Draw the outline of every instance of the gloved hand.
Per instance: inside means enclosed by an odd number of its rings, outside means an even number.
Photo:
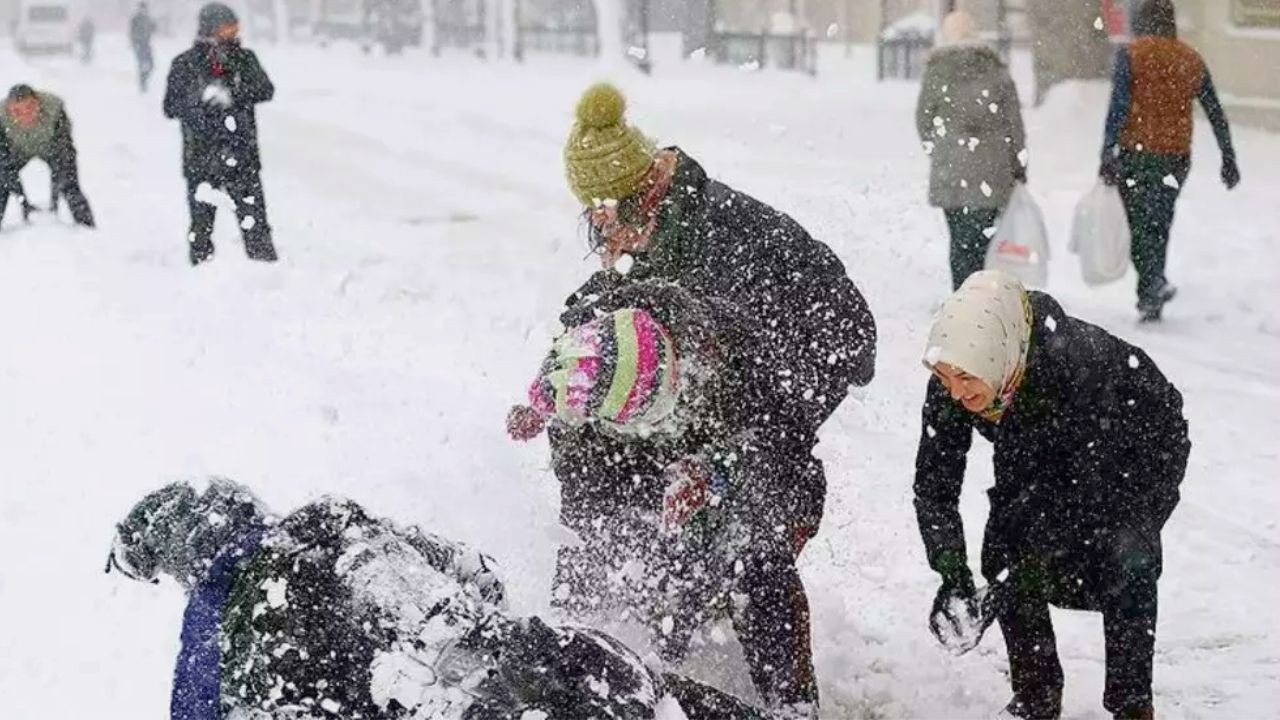
[[[1233,190],[1239,183],[1241,179],[1240,171],[1234,156],[1229,156],[1224,158],[1221,172],[1221,177],[1222,181],[1228,190]]]
[[[514,440],[524,442],[531,440],[541,434],[546,426],[546,418],[535,408],[525,405],[517,405],[512,408],[507,416],[506,425],[508,435]]]
[[[987,588],[981,591],[975,589],[971,576],[967,575],[944,581],[936,594],[930,618],[930,630],[938,641],[956,656],[962,655],[977,647],[984,633],[995,619],[994,596]]]
[[[202,92],[201,99],[205,104],[211,105],[225,109],[230,108],[233,102],[231,91],[226,85],[219,81],[215,81],[206,86]]]
[[[662,517],[663,528],[670,533],[678,533],[712,503],[713,491],[714,471],[710,463],[699,457],[694,456],[681,459],[667,467],[663,474],[667,485],[663,498]]]

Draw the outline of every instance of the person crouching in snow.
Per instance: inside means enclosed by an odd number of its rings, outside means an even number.
[[[234,205],[249,259],[268,262],[278,260],[266,211],[262,179],[255,106],[273,99],[275,88],[255,54],[240,44],[238,19],[232,9],[220,3],[209,3],[199,13],[198,36],[193,47],[178,55],[171,65],[163,107],[165,116],[181,122],[183,141],[183,167],[187,185],[190,216],[189,258],[192,265],[199,265],[213,257],[212,236],[216,211],[207,194],[223,190]]]
[[[701,299],[673,285],[651,281],[631,284],[603,296],[568,320],[570,328],[554,345],[530,391],[530,405],[513,409],[507,426],[514,439],[531,439],[549,424],[554,470],[561,487],[561,520],[582,542],[559,551],[555,603],[573,618],[591,624],[625,618],[647,627],[660,656],[673,665],[684,659],[695,633],[716,616],[729,615],[743,647],[754,685],[768,706],[797,717],[816,716],[818,697],[811,648],[808,600],[795,561],[821,518],[823,484],[814,480],[815,466],[791,472],[810,449],[805,418],[780,399],[785,381],[773,348],[754,323],[724,301]]]
[[[59,198],[65,198],[74,220],[80,226],[95,227],[94,216],[79,182],[77,152],[72,135],[72,125],[63,101],[51,93],[39,92],[27,85],[19,84],[10,90],[0,113],[0,221],[3,216],[10,194],[15,195],[21,203],[24,220],[35,210],[22,185],[19,173],[31,160],[40,159],[48,164],[51,176],[50,211],[56,213]]]
[[[681,677],[656,675],[620,643],[596,631],[547,625],[537,618],[516,618],[507,613],[503,588],[489,558],[464,546],[374,517],[353,501],[325,498],[282,518],[272,515],[246,487],[214,478],[201,493],[190,483],[173,483],[144,497],[118,526],[107,564],[133,580],[158,582],[158,575],[172,576],[188,593],[169,716],[175,720],[450,720],[512,720],[525,717],[655,720],[659,708],[675,703],[695,720],[765,720],[766,716],[732,697]]]
[[[931,626],[944,642],[976,620],[978,634],[954,649],[970,650],[992,618],[999,622],[1008,650],[1013,697],[1005,712],[1012,717],[1034,719],[1059,717],[1063,680],[1050,617],[1050,606],[1102,612],[1106,647],[1105,707],[1117,718],[1153,718],[1152,674],[1157,612],[1157,582],[1162,570],[1161,530],[1177,504],[1190,449],[1181,396],[1146,353],[1099,328],[1067,315],[1050,295],[1027,291],[1013,276],[985,270],[974,275],[942,306],[931,330],[925,362],[932,372],[925,401],[914,488],[917,517],[930,565],[942,578]],[[986,597],[974,591],[958,503],[974,430],[994,444],[995,480],[981,558],[981,573],[992,584]]]

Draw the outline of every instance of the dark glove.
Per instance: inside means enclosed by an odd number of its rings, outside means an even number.
[[[1224,157],[1221,173],[1221,177],[1222,181],[1228,190],[1232,190],[1239,184],[1241,177],[1237,162],[1233,156]]]
[[[977,647],[986,631],[995,619],[994,595],[987,589],[976,591],[971,576],[965,575],[958,579],[945,580],[936,594],[930,618],[930,630],[940,643],[955,655],[962,655]]]
[[[1013,173],[1013,177],[1016,182],[1024,184],[1027,184],[1028,180],[1028,168],[1015,158],[1015,163]]]

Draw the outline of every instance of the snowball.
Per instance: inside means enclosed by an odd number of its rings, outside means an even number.
[[[272,609],[278,609],[287,605],[287,581],[279,578],[265,580],[259,587],[266,592],[267,605]]]

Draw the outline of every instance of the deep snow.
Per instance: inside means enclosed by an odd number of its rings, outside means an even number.
[[[571,60],[541,59],[522,67],[451,57],[366,58],[352,48],[257,48],[280,91],[260,112],[267,202],[284,262],[268,268],[247,263],[230,214],[220,214],[215,262],[194,272],[186,266],[178,128],[160,116],[158,91],[138,96],[123,38],[106,36],[90,69],[62,60],[28,62],[0,49],[0,86],[27,80],[67,98],[80,147],[82,180],[102,227],[89,233],[39,219],[31,228],[9,221],[0,234],[0,569],[0,714],[9,719],[164,717],[183,601],[176,585],[142,586],[101,572],[114,524],[142,494],[173,478],[219,473],[249,484],[281,512],[328,492],[349,495],[381,513],[478,546],[500,559],[517,611],[545,612],[556,541],[556,492],[544,444],[514,445],[503,434],[503,416],[537,368],[562,300],[591,269],[559,157],[577,93],[603,69]],[[856,65],[833,53],[817,78],[668,63],[652,78],[615,74],[632,98],[632,120],[663,143],[678,143],[719,177],[792,214],[839,253],[873,305],[882,333],[878,380],[846,403],[822,434],[831,490],[823,529],[802,560],[812,600],[825,718],[988,717],[1008,699],[998,632],[972,655],[954,660],[928,634],[926,617],[936,583],[923,558],[910,500],[919,406],[927,376],[919,363],[929,316],[947,288],[945,227],[940,213],[924,206],[926,164],[911,127],[915,85],[872,83],[868,57],[859,51]],[[1217,181],[1217,152],[1204,126],[1173,239],[1171,274],[1183,291],[1160,328],[1136,326],[1131,277],[1102,291],[1086,290],[1066,249],[1073,204],[1092,186],[1107,89],[1085,85],[1060,89],[1045,109],[1028,113],[1032,190],[1043,205],[1055,246],[1050,288],[1069,310],[1143,345],[1185,393],[1195,446],[1181,504],[1168,527],[1156,674],[1157,709],[1163,718],[1264,718],[1280,708],[1280,497],[1278,478],[1280,319],[1277,314],[1280,137],[1237,128],[1244,184],[1228,195]],[[1101,718],[1102,640],[1098,615],[1055,614],[1067,678],[1066,717]],[[972,463],[963,506],[975,561],[991,468],[987,460]],[[47,187],[39,170],[26,174],[38,199]],[[727,680],[742,688],[740,666]]]

